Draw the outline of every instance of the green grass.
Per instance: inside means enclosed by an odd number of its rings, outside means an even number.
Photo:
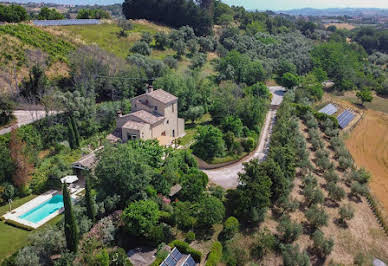
[[[386,113],[388,113],[388,98],[381,97],[377,95],[374,95],[373,100],[371,103],[365,103],[364,106],[369,109]],[[354,104],[358,105],[360,104],[360,100],[355,96],[355,92],[351,92],[353,93],[348,93],[344,96],[340,96],[334,95],[336,97],[340,99],[348,101]]]
[[[127,32],[129,37],[118,37],[121,28],[112,23],[113,24],[85,25],[62,26],[58,29],[69,32],[74,37],[78,36],[88,44],[97,44],[101,48],[116,55],[117,57],[126,58],[132,45],[141,38],[141,33],[148,32],[154,34],[158,31],[158,27],[156,26],[133,23],[134,28]],[[174,55],[175,53],[173,50],[169,49],[161,51],[154,48],[151,57],[157,59],[162,59],[168,55]]]
[[[31,231],[25,230],[12,225],[7,224],[1,220],[0,225],[0,262],[7,257],[13,254],[23,247],[28,244],[28,239],[29,235],[39,230],[46,228],[47,226],[54,225],[61,221],[63,217],[63,214],[61,214],[51,220],[43,226],[38,229]],[[29,196],[15,200],[12,205],[12,210],[20,206],[36,197],[36,195],[29,195]],[[8,205],[0,207],[0,216],[4,215],[9,209]]]
[[[223,163],[230,162],[237,160],[239,160],[246,156],[249,153],[245,152],[240,153],[242,154],[236,155],[227,155],[223,157],[219,158],[215,158],[211,161],[208,163],[213,164],[219,164]]]

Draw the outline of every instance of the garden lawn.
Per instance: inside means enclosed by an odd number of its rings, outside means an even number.
[[[12,255],[17,250],[24,245],[30,232],[26,230],[15,227],[7,224],[2,221],[0,223],[0,261],[1,261],[8,256]],[[12,205],[13,209],[18,207],[31,200],[37,196],[35,195],[30,195],[20,199],[15,200]],[[4,215],[9,209],[9,204],[0,207],[0,216]]]
[[[38,229],[30,231],[16,227],[12,225],[7,224],[0,220],[0,262],[7,257],[10,256],[26,245],[28,244],[28,238],[30,234],[42,229],[49,225],[54,225],[61,221],[63,217],[63,213],[54,218],[44,225]],[[30,195],[20,199],[15,200],[12,205],[13,210],[36,197],[36,195]],[[0,207],[0,216],[4,215],[9,209],[8,204]]]

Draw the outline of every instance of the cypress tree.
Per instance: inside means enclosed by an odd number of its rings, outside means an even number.
[[[93,221],[95,220],[96,215],[96,211],[94,199],[91,193],[90,177],[88,176],[86,176],[85,183],[85,196],[87,212],[88,217]]]
[[[75,147],[79,148],[80,146],[80,137],[77,124],[76,123],[73,117],[74,116],[70,116],[70,119],[74,134],[75,144],[76,146]]]
[[[68,119],[68,137],[70,148],[73,149],[76,147],[75,140],[75,135],[72,124],[70,119]]]
[[[71,199],[66,183],[64,183],[63,186],[63,197],[65,213],[65,226],[64,224],[65,232],[66,242],[68,250],[72,252],[77,252],[78,246],[78,236],[79,232],[78,227],[76,223],[74,214],[72,208],[72,204]]]

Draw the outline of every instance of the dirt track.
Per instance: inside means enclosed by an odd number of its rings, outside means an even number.
[[[368,110],[364,119],[359,124],[350,134],[349,138],[345,141],[348,148],[355,160],[357,165],[361,167],[364,167],[370,171],[372,175],[372,179],[370,183],[370,186],[373,193],[382,204],[388,213],[388,115],[383,113],[370,110]]]

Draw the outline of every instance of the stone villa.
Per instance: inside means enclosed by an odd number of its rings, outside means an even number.
[[[127,142],[129,140],[141,139],[145,140],[152,139],[158,139],[161,145],[168,145],[176,138],[181,137],[185,134],[184,127],[184,119],[178,118],[178,98],[175,96],[161,89],[155,90],[151,87],[149,87],[146,93],[131,99],[131,113],[124,115],[119,115],[116,121],[116,126],[117,128],[114,135],[123,142]]]

